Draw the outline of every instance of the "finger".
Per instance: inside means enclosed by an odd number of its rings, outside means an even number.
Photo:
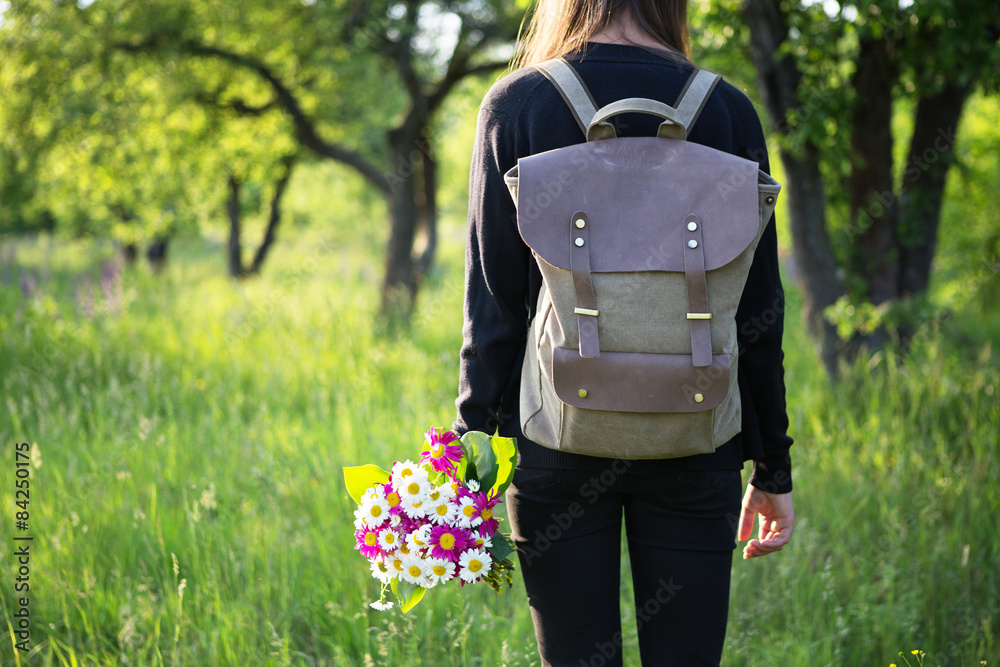
[[[752,534],[753,525],[755,514],[753,511],[749,510],[747,506],[743,504],[741,511],[738,541],[743,541],[748,539]]]
[[[783,548],[783,545],[779,546],[775,546],[764,543],[757,540],[753,540],[744,548],[743,557],[746,559],[763,556],[779,551]]]
[[[753,536],[753,523],[758,513],[749,505],[748,498],[744,498],[742,507],[740,510],[740,526],[739,541],[741,542]]]
[[[763,552],[768,553],[780,550],[789,542],[790,535],[783,532],[778,531],[774,532],[769,532],[767,536],[762,540],[756,541],[755,548]]]

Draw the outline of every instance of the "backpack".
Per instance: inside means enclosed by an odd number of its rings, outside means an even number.
[[[524,436],[548,448],[591,456],[633,459],[678,457],[711,452],[741,431],[736,313],[757,244],[774,208],[780,185],[752,161],[685,140],[720,77],[696,68],[673,107],[644,97],[624,99],[598,109],[576,71],[561,58],[535,65],[559,90],[586,135],[586,142],[522,158],[504,177],[516,204],[518,230],[540,267],[543,280],[528,338],[521,378],[520,413]],[[622,113],[646,113],[664,118],[656,137],[618,137],[607,119]]]

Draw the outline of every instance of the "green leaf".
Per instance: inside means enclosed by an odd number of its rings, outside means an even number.
[[[493,535],[493,545],[487,549],[493,558],[495,562],[499,562],[507,558],[510,554],[514,553],[514,548],[507,536],[498,532]]]
[[[511,482],[517,457],[516,439],[496,436],[492,436],[491,445],[497,460],[497,467],[496,480],[491,486],[491,492],[498,497],[502,496]]]
[[[469,475],[477,474],[481,489],[490,489],[496,481],[497,473],[497,458],[492,446],[491,437],[485,433],[477,431],[471,431],[464,434],[461,439],[462,445],[470,462],[470,470],[474,467],[474,473],[467,471]]]
[[[401,610],[405,613],[412,609],[415,605],[419,603],[425,594],[426,589],[418,585],[396,579],[391,582],[391,590],[399,602]]]
[[[455,478],[462,481],[468,481],[469,478],[475,479],[475,466],[470,464],[471,456],[469,452],[464,446],[464,444],[460,442],[463,446],[463,456],[456,466],[455,471]]]
[[[384,483],[389,481],[390,477],[390,473],[372,464],[343,468],[345,480],[348,492],[351,497],[356,503],[360,504],[365,491],[377,483]]]

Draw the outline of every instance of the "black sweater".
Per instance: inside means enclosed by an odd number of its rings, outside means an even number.
[[[523,68],[501,79],[487,94],[480,109],[470,179],[463,342],[460,361],[457,431],[479,430],[518,438],[519,466],[537,468],[603,469],[609,460],[551,450],[524,438],[518,413],[520,374],[530,320],[534,313],[541,282],[539,269],[516,227],[516,208],[502,177],[521,157],[585,141],[583,133],[555,88],[534,68]],[[629,471],[640,474],[659,474],[692,469],[741,469],[745,460],[755,460],[752,484],[769,492],[791,491],[791,467],[781,347],[785,299],[779,275],[775,225],[772,217],[757,248],[736,319],[740,349],[738,377],[742,403],[742,432],[710,454],[671,459],[633,461]],[[673,104],[694,68],[686,61],[632,46],[589,44],[585,56],[568,58],[592,93],[598,108],[625,97],[647,97]],[[767,150],[758,116],[747,97],[727,82],[720,82],[689,135],[689,140],[752,160],[768,171]],[[613,119],[619,136],[655,136],[659,118],[629,113]]]

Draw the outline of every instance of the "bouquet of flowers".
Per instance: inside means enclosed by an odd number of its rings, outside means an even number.
[[[390,472],[373,465],[343,468],[348,491],[358,505],[354,517],[356,548],[369,562],[373,577],[382,583],[380,599],[370,605],[380,611],[394,606],[386,597],[387,588],[392,591],[405,613],[414,607],[429,588],[457,579],[462,586],[485,581],[499,593],[503,580],[510,586],[513,563],[508,557],[514,550],[506,536],[498,531],[499,520],[492,512],[510,483],[516,459],[515,439],[490,436],[481,432],[468,432],[460,438],[452,431],[431,428],[425,435],[425,448],[418,463],[408,460],[394,463]]]

